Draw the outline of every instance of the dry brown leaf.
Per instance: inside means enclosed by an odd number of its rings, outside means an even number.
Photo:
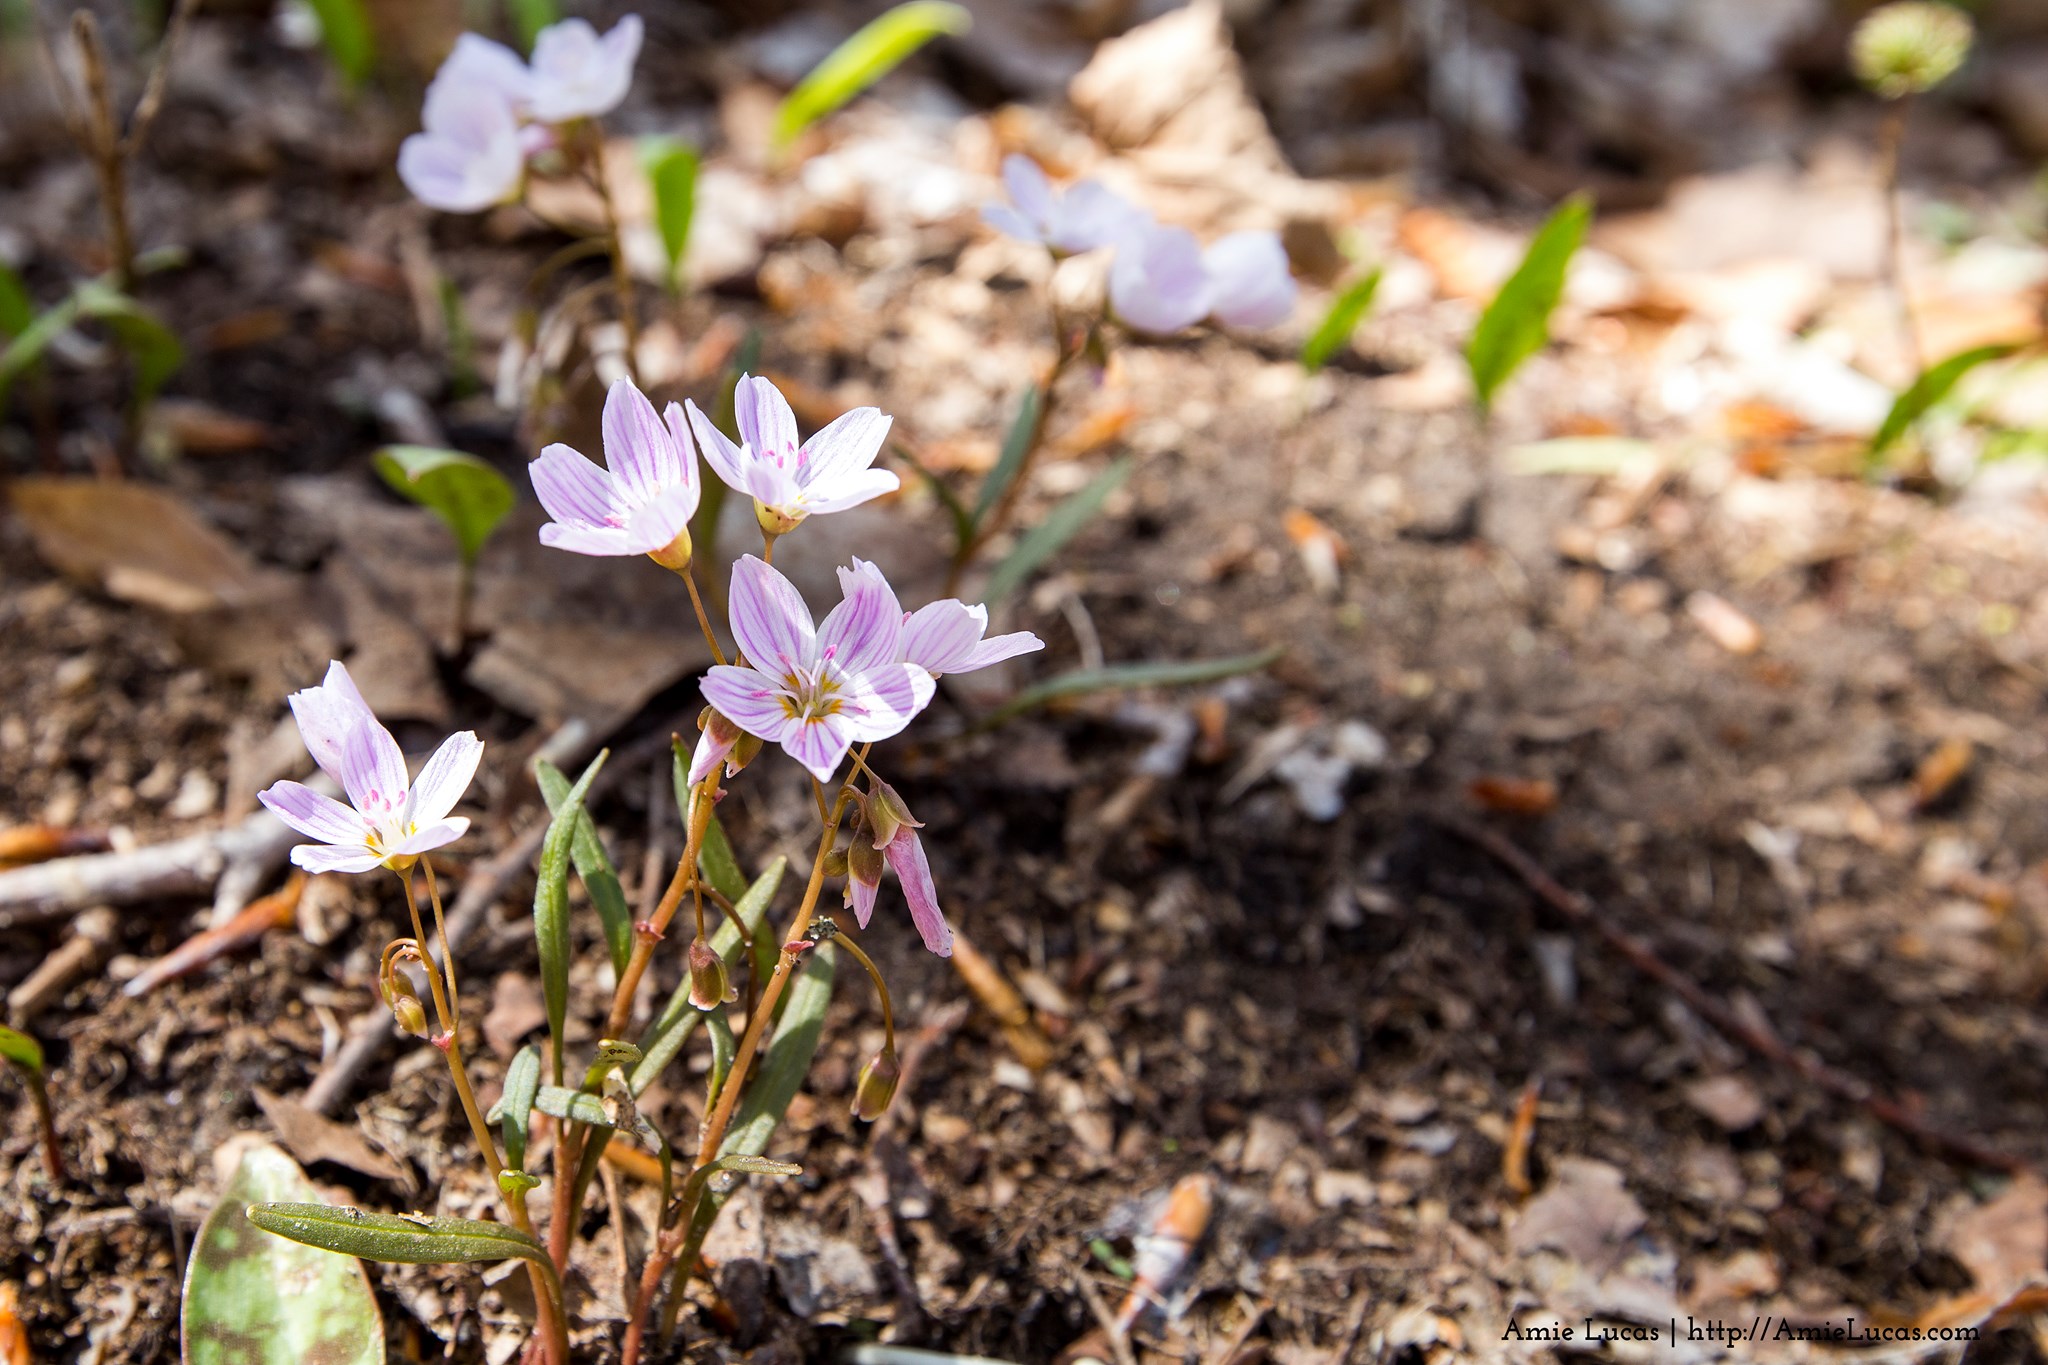
[[[1612,1165],[1583,1158],[1568,1157],[1559,1159],[1556,1170],[1547,1188],[1521,1212],[1509,1235],[1511,1250],[1523,1256],[1545,1249],[1560,1252],[1600,1276],[1612,1270],[1626,1252],[1630,1240],[1646,1223],[1646,1212],[1625,1187],[1623,1173]]]
[[[1944,740],[1920,762],[1914,774],[1913,787],[1916,806],[1924,809],[1940,802],[1968,772],[1974,759],[1975,747],[1969,739],[1961,736],[1951,736]]]
[[[1947,1251],[1970,1272],[1981,1291],[2001,1301],[2048,1273],[2048,1185],[2031,1173],[2016,1177],[1998,1197],[1985,1204],[1971,1206],[1949,1220],[1939,1239]]]
[[[42,557],[58,570],[99,587],[115,597],[174,612],[188,613],[248,603],[258,596],[264,578],[254,563],[171,492],[134,483],[79,479],[33,478],[14,481],[10,491],[13,508],[27,526]]]
[[[263,307],[234,314],[216,323],[204,333],[201,344],[206,352],[220,352],[265,344],[284,335],[290,330],[291,319],[283,309]]]
[[[284,1146],[306,1167],[325,1160],[378,1179],[403,1180],[403,1169],[385,1154],[372,1148],[356,1128],[333,1121],[294,1101],[259,1088],[254,1092],[259,1105],[276,1130]]]
[[[277,430],[265,423],[233,414],[199,401],[187,399],[161,399],[153,406],[149,419],[182,453],[202,455],[243,452],[276,447],[281,438]]]
[[[1525,1086],[1518,1100],[1508,1139],[1503,1149],[1502,1168],[1504,1182],[1518,1198],[1527,1198],[1533,1191],[1529,1173],[1529,1163],[1541,1091],[1541,1078],[1532,1078]]]
[[[1474,804],[1490,812],[1536,818],[1550,813],[1557,805],[1559,794],[1556,784],[1548,779],[1527,779],[1499,776],[1483,776],[1468,783],[1467,796]]]

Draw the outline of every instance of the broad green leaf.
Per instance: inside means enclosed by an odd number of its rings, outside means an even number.
[[[720,1156],[761,1156],[807,1074],[818,1044],[831,996],[837,951],[828,942],[812,950],[791,985],[778,1025],[757,1073],[745,1093],[720,1148]],[[707,1191],[693,1221],[692,1243],[699,1243],[728,1195],[714,1188]]]
[[[541,1064],[538,1049],[530,1044],[518,1050],[507,1068],[501,1099],[496,1107],[503,1125],[506,1164],[512,1168],[522,1170],[530,1136],[531,1118],[540,1082]]]
[[[571,843],[572,861],[599,915],[615,973],[624,973],[633,949],[633,919],[615,869],[605,850],[587,811],[579,817]],[[542,759],[535,763],[536,778],[551,816],[559,810],[570,789],[569,780],[553,765]]]
[[[24,332],[33,322],[35,312],[32,301],[18,274],[4,263],[0,263],[0,338],[12,338]]]
[[[559,1085],[563,1079],[565,1031],[571,946],[568,907],[568,876],[574,832],[582,817],[584,796],[609,753],[601,750],[558,806],[541,847],[535,896],[534,919],[545,1006],[552,1043],[554,1081]]]
[[[541,30],[558,21],[560,16],[554,0],[506,0],[506,8],[521,51],[530,54],[537,36]]]
[[[1336,353],[1348,344],[1353,333],[1371,306],[1382,277],[1382,270],[1375,268],[1341,292],[1303,347],[1300,360],[1307,371],[1313,373],[1322,369]]]
[[[1182,686],[1214,681],[1262,670],[1280,658],[1285,649],[1277,646],[1256,653],[1212,659],[1113,665],[1098,669],[1075,670],[1049,679],[1016,695],[982,722],[983,727],[994,725],[1060,697],[1097,692],[1159,686]]]
[[[2019,348],[2013,345],[1987,345],[1956,354],[1925,370],[1895,401],[1869,446],[1868,459],[1874,463],[1935,405],[1941,402],[1970,371],[1986,363],[2008,357]]]
[[[336,1208],[317,1202],[263,1202],[251,1203],[245,1212],[249,1222],[265,1231],[314,1248],[380,1262],[410,1264],[450,1264],[492,1262],[518,1258],[552,1268],[542,1243],[508,1225],[462,1218],[379,1214],[348,1207]]]
[[[887,11],[850,36],[811,71],[783,101],[776,115],[775,138],[777,146],[786,146],[818,120],[836,111],[877,81],[930,40],[943,35],[965,33],[972,24],[971,15],[964,7],[941,0],[910,0]]]
[[[1537,232],[1524,258],[1484,312],[1465,351],[1480,407],[1489,407],[1494,394],[1520,366],[1548,342],[1548,321],[1563,292],[1569,263],[1583,241],[1593,216],[1590,197],[1577,193],[1566,200]]]
[[[349,88],[357,87],[370,75],[376,56],[372,31],[362,0],[308,0],[308,4],[319,21],[323,43],[331,60]]]
[[[1055,508],[1044,521],[1027,533],[992,573],[982,598],[991,607],[1003,601],[1093,519],[1111,494],[1129,477],[1135,463],[1127,456],[1111,464],[1089,484]]]
[[[488,463],[464,452],[412,445],[394,445],[381,448],[373,455],[373,464],[385,483],[400,495],[429,509],[448,526],[456,541],[463,562],[473,564],[489,537],[513,508],[516,498],[510,482]]]
[[[700,155],[695,147],[675,137],[652,136],[639,140],[638,152],[654,201],[656,223],[668,260],[670,284],[675,285],[685,258],[694,210]]]
[[[892,452],[922,478],[946,510],[951,520],[956,546],[965,546],[973,540],[975,529],[975,517],[946,482],[924,464],[904,445],[897,443],[891,446]]]
[[[1006,434],[998,461],[983,481],[971,516],[972,526],[976,529],[1018,476],[1038,432],[1044,397],[1043,392],[1036,383],[1026,386],[1020,399],[1017,412]]]
[[[0,1058],[39,1078],[44,1074],[45,1062],[43,1049],[37,1040],[26,1034],[0,1024]]]
[[[316,1190],[290,1157],[269,1143],[248,1146],[220,1198],[198,1231],[186,1268],[181,1310],[184,1365],[380,1365],[386,1359],[382,1319],[361,1262],[252,1230],[246,1211],[250,1205],[290,1200],[302,1207],[325,1209]]]
[[[689,983],[686,977],[641,1041],[642,1058],[630,1075],[634,1094],[642,1093],[677,1056],[683,1044],[705,1016],[689,1003]],[[787,858],[777,857],[754,883],[735,899],[735,908],[746,927],[748,937],[759,941],[766,928],[766,912],[788,869]],[[711,946],[725,960],[729,973],[740,971],[744,947],[739,932],[723,916],[711,935]]]

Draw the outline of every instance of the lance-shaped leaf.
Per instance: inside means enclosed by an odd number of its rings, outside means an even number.
[[[1896,399],[1869,446],[1868,459],[1873,464],[1932,408],[1943,400],[1969,372],[1984,364],[2011,356],[2019,347],[1995,344],[1971,349],[1950,357],[1927,369]]]
[[[458,1264],[523,1259],[553,1270],[544,1247],[534,1238],[507,1225],[472,1219],[418,1215],[392,1215],[308,1202],[258,1202],[247,1206],[247,1220],[265,1231],[311,1247],[379,1262],[413,1264]]]
[[[1382,277],[1382,270],[1375,268],[1341,292],[1303,347],[1301,357],[1304,368],[1311,373],[1319,371],[1346,345],[1371,306]]]
[[[642,1058],[630,1074],[634,1094],[641,1094],[670,1065],[691,1033],[705,1017],[705,1012],[695,1008],[689,1001],[689,982],[686,977],[641,1041]],[[767,910],[788,868],[787,858],[778,856],[755,882],[735,900],[735,908],[751,939],[760,941],[765,931]],[[711,946],[725,961],[729,972],[739,971],[745,947],[739,933],[729,921],[722,919],[711,935]]]
[[[308,0],[309,7],[318,19],[323,43],[331,60],[350,88],[360,85],[370,74],[375,61],[375,48],[371,27],[362,0]]]
[[[1584,239],[1592,217],[1592,201],[1582,193],[1568,198],[1538,230],[1525,256],[1483,314],[1465,352],[1480,407],[1489,407],[1494,393],[1530,357],[1547,344],[1549,317],[1563,294],[1569,263]]]
[[[381,448],[373,455],[373,465],[386,484],[402,496],[429,509],[447,525],[457,542],[459,555],[465,564],[474,564],[485,542],[516,504],[512,485],[499,471],[477,457],[458,451],[411,445],[394,445]]]
[[[1113,665],[1098,669],[1075,670],[1042,682],[1018,694],[982,722],[983,727],[992,726],[1057,698],[1102,691],[1129,690],[1144,687],[1193,685],[1258,671],[1274,663],[1285,650],[1277,646],[1256,653],[1212,659]]]
[[[599,915],[616,975],[624,973],[633,949],[633,919],[612,861],[607,855],[587,810],[577,820],[570,847],[574,867]],[[558,813],[572,786],[557,767],[543,759],[535,762],[536,779],[551,815]]]
[[[528,1044],[518,1051],[508,1066],[501,1099],[495,1108],[503,1124],[506,1163],[510,1168],[522,1170],[530,1137],[531,1119],[540,1082],[541,1064],[537,1048]]]
[[[248,1146],[220,1199],[201,1226],[187,1264],[181,1305],[183,1361],[190,1365],[380,1365],[385,1359],[384,1334],[377,1304],[361,1262],[293,1241],[262,1235],[251,1227],[245,1212],[252,1203],[288,1200],[304,1207],[321,1208],[316,1190],[292,1160],[275,1146],[261,1143]]]
[[[1061,503],[1038,525],[1026,534],[990,575],[983,600],[992,607],[1010,595],[1093,519],[1113,492],[1129,477],[1135,463],[1127,456],[1112,463],[1090,483]]]
[[[103,323],[130,355],[135,365],[133,401],[139,406],[146,406],[183,362],[184,350],[174,334],[154,313],[130,296],[101,281],[90,281],[78,288],[81,314]]]
[[[543,1084],[537,1089],[534,1106],[538,1111],[553,1117],[607,1128],[615,1126],[600,1097],[589,1092],[561,1086]]]
[[[18,1067],[33,1078],[41,1079],[44,1074],[45,1062],[43,1049],[35,1038],[0,1024],[0,1058]]]
[[[694,212],[700,157],[697,148],[677,138],[665,136],[643,137],[638,144],[639,157],[653,197],[656,223],[668,263],[668,275],[671,286],[677,284],[686,253]]]
[[[553,1048],[553,1077],[558,1086],[563,1079],[565,1030],[571,948],[568,908],[568,877],[574,833],[582,817],[584,796],[605,760],[608,751],[600,751],[563,799],[545,835],[539,862],[534,911],[534,919],[545,1006]]]
[[[735,1153],[720,1156],[692,1173],[680,1192],[683,1205],[687,1207],[715,1177],[723,1175],[757,1175],[775,1177],[788,1177],[802,1174],[802,1167],[796,1164],[776,1161],[757,1155]],[[730,1189],[735,1182],[720,1182],[725,1188]]]
[[[972,25],[971,15],[964,7],[941,0],[908,0],[872,20],[838,46],[792,90],[779,107],[775,125],[775,144],[785,146],[818,120],[834,112],[877,81],[930,40],[943,35],[964,33]]]
[[[1017,478],[1038,432],[1045,396],[1037,384],[1029,384],[1023,391],[1016,414],[1006,434],[998,461],[983,481],[971,517],[972,525],[977,528]]]

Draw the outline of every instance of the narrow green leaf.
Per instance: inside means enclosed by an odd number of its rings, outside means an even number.
[[[908,0],[872,20],[838,46],[784,99],[776,114],[775,139],[777,146],[786,146],[818,120],[837,110],[877,81],[930,40],[943,35],[965,33],[972,24],[971,15],[964,7],[941,0]]]
[[[40,1077],[44,1074],[45,1060],[43,1049],[35,1038],[0,1024],[0,1058],[18,1067],[33,1076]]]
[[[135,365],[135,403],[146,406],[183,362],[183,349],[177,338],[151,310],[101,279],[81,283],[76,292],[79,315],[103,323],[130,355]]]
[[[320,1209],[318,1192],[290,1157],[272,1145],[250,1145],[191,1246],[182,1293],[182,1360],[188,1365],[380,1365],[386,1359],[381,1315],[361,1262],[293,1241],[253,1234],[246,1213],[249,1205],[281,1200]]]
[[[392,490],[433,512],[454,534],[462,561],[473,564],[488,538],[514,507],[516,499],[512,485],[499,471],[479,458],[459,451],[408,445],[383,446],[373,456],[373,464],[382,479]]]
[[[265,1231],[311,1247],[379,1262],[411,1264],[447,1264],[493,1262],[516,1258],[550,1266],[545,1249],[536,1239],[507,1225],[471,1219],[382,1214],[309,1202],[256,1202],[246,1207],[247,1220]]]
[[[1869,446],[1867,460],[1873,464],[1933,407],[1947,397],[1964,376],[1981,365],[2010,356],[2019,348],[2013,345],[1987,345],[1958,353],[1928,368],[1896,399]]]
[[[615,973],[623,973],[631,956],[633,944],[633,920],[614,866],[604,849],[587,810],[577,822],[571,845],[572,861],[600,917]],[[551,815],[558,812],[570,789],[569,780],[552,764],[540,759],[535,764],[536,779]]]
[[[922,478],[949,514],[957,546],[965,546],[972,540],[975,528],[974,516],[946,482],[924,464],[905,446],[895,442],[891,447],[892,453]]]
[[[3,262],[0,262],[0,338],[10,339],[24,332],[32,324],[35,314],[34,306],[24,284],[17,273]]]
[[[74,294],[39,314],[0,351],[0,395],[4,395],[15,379],[39,362],[50,344],[77,321],[81,307],[78,295]]]
[[[715,1105],[736,1054],[736,1044],[731,1025],[723,1008],[703,1012],[713,1047],[712,1061],[707,1082],[705,1112],[709,1113]]]
[[[652,192],[657,227],[668,259],[670,285],[676,285],[684,261],[693,218],[700,156],[697,148],[677,138],[664,136],[643,137],[638,144],[640,161]]]
[[[1283,648],[1276,646],[1257,653],[1213,659],[1114,665],[1098,669],[1074,671],[1049,679],[1018,694],[981,723],[986,728],[1060,697],[1096,692],[1158,686],[1194,685],[1258,671],[1271,665],[1284,653]]]
[[[535,1093],[534,1108],[540,1112],[559,1119],[571,1120],[598,1127],[616,1127],[600,1096],[587,1091],[568,1088],[564,1086],[542,1084]]]
[[[506,0],[506,8],[521,51],[530,54],[537,36],[541,30],[558,21],[560,16],[554,0]]]
[[[1592,202],[1589,196],[1575,193],[1558,208],[1536,234],[1524,258],[1484,312],[1465,351],[1480,407],[1489,407],[1494,394],[1522,363],[1548,343],[1548,321],[1563,292],[1569,263],[1583,241],[1592,218]]]
[[[807,1073],[819,1042],[831,995],[837,951],[828,942],[812,950],[792,984],[776,1030],[753,1082],[749,1085],[720,1149],[721,1156],[762,1155]],[[714,1188],[707,1190],[694,1219],[692,1242],[699,1242],[728,1195]]]
[[[307,0],[320,25],[322,39],[331,60],[349,88],[360,85],[370,74],[375,61],[375,47],[371,27],[361,0]]]
[[[609,752],[600,751],[567,794],[555,814],[544,840],[539,862],[534,909],[534,919],[545,1006],[552,1043],[553,1077],[558,1086],[563,1079],[565,1031],[571,946],[568,909],[568,876],[574,832],[583,814],[583,799]]]
[[[992,607],[1008,597],[1094,518],[1108,498],[1128,477],[1135,466],[1129,456],[1112,463],[1089,484],[1055,508],[1044,521],[1027,533],[992,573],[982,599]]]
[[[689,983],[686,977],[640,1042],[643,1057],[631,1074],[633,1093],[643,1093],[672,1061],[705,1014],[689,1004]],[[766,912],[788,869],[788,859],[778,856],[754,883],[735,899],[735,908],[751,939],[761,940],[766,924]],[[712,932],[711,945],[725,961],[730,973],[740,970],[744,948],[739,932],[724,917]]]
[[[1017,412],[1006,434],[998,461],[982,482],[971,517],[971,529],[976,529],[1018,476],[1038,430],[1044,399],[1043,392],[1036,383],[1026,386],[1020,398]]]
[[[538,1049],[530,1044],[518,1050],[507,1068],[502,1095],[497,1108],[503,1125],[506,1162],[512,1169],[522,1169],[530,1137],[531,1117],[540,1083],[541,1063]]]
[[[1317,327],[1304,344],[1301,356],[1302,365],[1310,373],[1319,372],[1337,352],[1348,344],[1352,335],[1370,308],[1382,278],[1382,269],[1376,268],[1341,291]]]

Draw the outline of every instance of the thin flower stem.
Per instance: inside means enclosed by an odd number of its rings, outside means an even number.
[[[593,120],[587,127],[584,152],[585,172],[600,201],[621,322],[625,333],[627,370],[637,387],[640,381],[638,362],[639,328],[634,288],[626,261],[618,217],[606,174],[603,137],[599,125]]]
[[[885,981],[876,964],[852,938],[843,933],[834,937],[832,941],[850,953],[869,975],[877,991],[882,1009],[885,1032],[886,1046],[893,1050],[896,1036],[894,1027],[892,1000]]]
[[[1926,360],[1921,347],[1913,309],[1905,278],[1905,230],[1901,192],[1901,158],[1909,100],[1902,98],[1890,103],[1886,109],[1879,133],[1879,167],[1885,194],[1887,222],[1884,269],[1898,308],[1902,336],[1916,377],[1925,371]]]
[[[763,559],[764,563],[772,565],[775,544],[779,537],[763,528],[763,538],[764,544]]]
[[[712,813],[712,798],[719,774],[716,768],[696,787],[685,851],[668,886],[650,919],[635,927],[634,947],[625,971],[621,974],[603,1037],[622,1037],[630,1021],[633,1001],[650,960],[654,944],[660,940],[680,906],[683,895],[697,879],[699,857]]]
[[[39,1133],[43,1166],[48,1179],[54,1187],[66,1184],[67,1176],[45,1078],[39,1072],[24,1070],[21,1074],[27,1086]]]
[[[691,563],[678,572],[685,582],[698,622],[717,664],[724,666],[727,662],[711,624],[695,580],[694,557]]]

